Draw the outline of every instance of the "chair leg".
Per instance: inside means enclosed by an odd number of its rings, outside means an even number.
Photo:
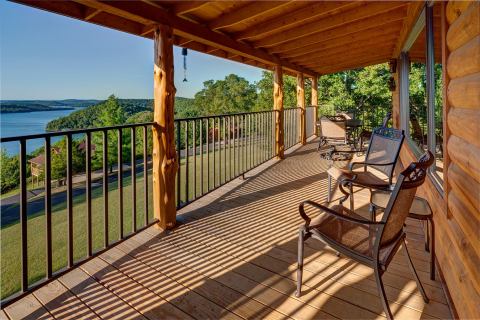
[[[431,280],[435,280],[435,243],[434,245],[435,240],[434,235],[435,237],[434,230],[434,226],[433,219],[430,219],[429,221],[431,233],[430,231],[430,278]]]
[[[374,205],[370,203],[369,207],[370,219],[373,222],[377,221],[376,220],[376,210]]]
[[[410,256],[408,250],[405,239],[403,241],[403,247],[405,251],[407,260],[409,265],[409,267],[414,277],[417,284],[417,286],[420,291],[425,302],[427,303],[430,301],[429,300],[419,279]]]
[[[374,268],[374,270],[377,287],[382,305],[384,310],[387,317],[387,319],[392,320],[393,316],[390,309],[386,295],[383,283],[380,272],[379,268],[378,266]]]
[[[350,210],[353,210],[354,208],[354,200],[353,187],[351,183],[349,188],[350,196]]]
[[[424,234],[424,238],[425,250],[428,252],[430,252],[430,248],[429,241],[430,243],[429,234],[429,220],[427,219],[428,220],[423,220]]]
[[[296,294],[295,292],[296,297],[300,297],[301,295],[302,278],[303,274],[303,270],[304,250],[304,230],[303,228],[299,230],[298,249],[297,280],[297,287]]]
[[[331,191],[332,180],[332,176],[330,175],[328,175],[328,189],[327,202],[330,203],[331,201],[331,195],[332,189]]]

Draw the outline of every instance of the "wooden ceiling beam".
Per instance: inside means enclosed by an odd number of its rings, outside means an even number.
[[[289,1],[253,1],[231,12],[228,12],[219,16],[219,17],[209,23],[208,22],[208,27],[213,30],[215,30],[231,26],[256,17],[262,15],[266,14],[282,6],[285,6],[289,4]]]
[[[281,45],[269,48],[269,52],[274,53],[280,53],[302,48],[311,45],[333,39],[350,34],[352,34],[364,30],[369,30],[373,28],[382,28],[387,26],[391,23],[400,21],[405,18],[406,8],[402,7],[392,11],[387,14],[378,14],[372,17],[366,18],[338,27],[312,34],[307,37],[302,37],[301,39],[283,43]]]
[[[241,40],[248,39],[266,35],[283,30],[294,25],[297,25],[305,21],[329,14],[333,11],[343,7],[353,6],[354,4],[347,2],[339,1],[341,2],[330,2],[316,2],[310,3],[305,7],[286,14],[278,18],[274,18],[256,25],[252,26],[245,30],[234,35],[234,39]]]
[[[86,7],[85,13],[84,20],[88,21],[92,19],[93,17],[101,12],[101,10],[88,7]]]
[[[171,7],[171,11],[176,15],[182,15],[196,10],[206,5],[210,1],[181,1]]]
[[[317,33],[321,31],[330,29],[351,23],[358,20],[366,19],[378,14],[393,11],[400,7],[405,7],[405,3],[401,2],[369,2],[365,3],[361,3],[358,7],[352,8],[344,12],[326,17],[319,20],[312,21],[308,23],[267,37],[253,42],[253,47],[270,47],[294,40],[303,38],[309,35]]]
[[[235,54],[254,59],[268,65],[281,65],[285,68],[312,76],[316,74],[310,70],[293,64],[288,61],[280,59],[278,56],[272,55],[263,50],[256,49],[244,43],[238,42],[223,34],[211,30],[206,27],[173,15],[166,10],[150,6],[143,2],[117,1],[95,1],[87,0],[90,5],[117,15],[126,16],[130,19],[136,21],[148,21],[148,24],[155,23],[160,23],[170,25],[174,30],[174,34],[198,42]]]
[[[300,57],[320,51],[353,43],[364,43],[378,40],[380,38],[387,36],[397,35],[401,25],[397,20],[381,28],[373,28],[350,34],[342,37],[331,39],[310,45],[280,54],[280,57],[291,59],[296,57]]]
[[[392,57],[398,57],[403,47],[406,40],[417,20],[419,15],[422,11],[425,4],[423,1],[413,1],[408,6],[406,18],[404,20],[399,36],[397,40],[397,44],[392,53]]]

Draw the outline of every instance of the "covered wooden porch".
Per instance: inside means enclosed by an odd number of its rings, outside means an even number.
[[[385,318],[378,294],[372,270],[341,256],[337,257],[334,251],[314,241],[307,241],[304,288],[304,293],[300,298],[294,297],[298,228],[301,223],[297,206],[304,199],[325,202],[328,161],[320,159],[316,151],[317,141],[313,140],[286,155],[283,161],[273,160],[246,174],[246,180],[237,179],[181,210],[178,216],[179,226],[172,231],[164,233],[152,227],[138,234],[6,308],[4,312],[12,319],[77,319],[81,318],[126,319],[192,318],[201,319],[314,319],[359,319]],[[394,316],[399,319],[447,319],[452,317],[438,274],[435,281],[429,280],[428,253],[423,250],[423,231],[418,221],[408,221],[408,242],[414,263],[430,299],[429,305],[424,303],[401,252],[396,256],[384,277],[387,293]],[[360,191],[356,197],[356,209],[368,216],[368,191]]]
[[[480,295],[478,226],[480,220],[478,195],[480,189],[478,127],[474,124],[480,113],[480,65],[479,61],[480,7],[479,2],[367,1],[330,2],[276,1],[221,2],[209,1],[41,1],[19,0],[23,4],[149,38],[154,40],[153,207],[158,224],[109,249],[108,240],[104,252],[58,278],[49,274],[49,283],[30,294],[27,276],[22,279],[22,293],[25,297],[6,306],[0,313],[11,318],[143,318],[310,318],[380,318],[384,316],[371,274],[361,266],[336,255],[327,248],[321,251],[316,243],[308,243],[305,284],[308,288],[301,298],[294,297],[295,241],[300,220],[297,214],[297,204],[305,198],[322,202],[326,196],[326,164],[320,160],[313,144],[306,143],[305,96],[305,79],[312,81],[312,106],[318,103],[317,82],[320,75],[391,61],[393,126],[409,131],[408,67],[411,60],[424,60],[423,47],[428,47],[429,59],[440,57],[443,71],[443,135],[441,143],[445,154],[444,180],[439,188],[431,174],[418,193],[429,201],[437,229],[437,261],[441,274],[432,282],[427,275],[427,256],[420,242],[423,232],[414,221],[408,222],[408,237],[420,277],[431,300],[428,305],[423,302],[399,253],[384,277],[393,314],[401,318],[450,318],[449,299],[460,317],[479,317],[478,299]],[[177,212],[175,197],[175,180],[179,161],[174,140],[174,108],[173,49],[174,45],[274,71],[275,151],[277,158],[247,175],[247,180],[234,180]],[[283,73],[297,77],[297,105],[300,109],[300,149],[284,158]],[[406,138],[399,160],[405,167],[417,158]],[[356,209],[367,212],[368,191],[361,191],[355,202]],[[425,25],[426,18],[431,29],[415,41]],[[427,103],[433,103],[434,97],[430,90]],[[440,279],[450,295],[445,296]],[[433,38],[433,27],[441,37]],[[25,244],[21,256],[28,256]]]

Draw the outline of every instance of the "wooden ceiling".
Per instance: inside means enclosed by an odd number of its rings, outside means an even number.
[[[154,24],[159,23],[171,25],[174,31],[174,41],[175,45],[220,57],[272,70],[275,65],[281,64],[289,75],[302,72],[308,76],[315,76],[385,62],[399,54],[401,47],[422,9],[424,3],[419,1],[376,1],[320,1],[316,2],[306,1],[116,1],[81,0],[69,1],[58,1],[18,0],[16,2],[152,39]]]

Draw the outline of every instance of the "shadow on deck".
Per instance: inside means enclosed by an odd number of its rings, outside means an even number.
[[[220,318],[251,319],[255,318],[294,319],[335,318],[363,319],[384,318],[372,270],[342,257],[337,257],[334,251],[313,240],[307,241],[305,251],[304,292],[301,298],[294,297],[298,225],[302,224],[297,209],[299,201],[307,199],[322,202],[326,200],[327,184],[327,162],[319,158],[314,141],[289,154],[284,161],[272,161],[246,175],[246,180],[238,179],[184,208],[178,213],[179,227],[168,233],[161,233],[153,228],[148,229],[27,296],[3,310],[12,318],[61,319],[94,318],[117,319],[149,319],[178,318],[216,319]],[[428,255],[423,249],[423,229],[416,221],[408,221],[409,248],[430,300],[429,304],[424,303],[412,277],[402,251],[398,253],[384,276],[384,280],[392,311],[397,319],[451,318],[440,281],[429,280]],[[363,190],[357,192],[355,200],[358,211],[367,214],[368,193]]]

